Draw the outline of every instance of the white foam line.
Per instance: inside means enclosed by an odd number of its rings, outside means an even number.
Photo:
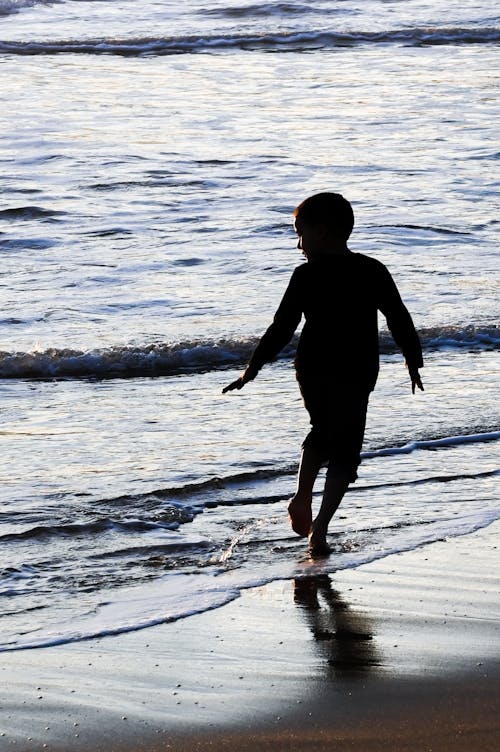
[[[500,439],[500,431],[480,433],[454,436],[430,440],[418,440],[404,445],[400,447],[390,447],[377,450],[362,452],[362,458],[367,459],[384,456],[407,454],[419,449],[426,449],[440,447],[445,447],[471,443],[481,443]]]
[[[196,575],[170,574],[150,585],[121,592],[119,600],[103,603],[97,611],[61,623],[57,632],[43,629],[35,631],[0,645],[1,652],[49,647],[135,631],[174,621],[217,608],[238,598],[243,590],[261,586],[277,581],[356,568],[394,554],[408,552],[441,540],[470,534],[500,519],[500,507],[486,511],[470,514],[459,520],[441,520],[437,522],[412,531],[412,535],[400,538],[398,543],[385,549],[354,551],[333,554],[330,558],[318,562],[305,561],[301,562],[282,561],[266,569],[265,574],[240,570],[223,571],[214,576],[203,574]]]

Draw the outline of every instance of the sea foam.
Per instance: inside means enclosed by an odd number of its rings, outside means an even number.
[[[46,647],[140,630],[184,618],[222,606],[239,597],[242,590],[263,585],[273,581],[330,573],[344,569],[353,568],[447,538],[470,534],[493,523],[500,517],[500,507],[464,515],[459,519],[438,520],[428,524],[399,530],[387,546],[334,552],[336,556],[313,563],[308,560],[299,562],[283,559],[267,567],[265,572],[256,567],[251,569],[221,570],[212,574],[170,574],[152,583],[116,592],[111,600],[101,603],[95,611],[43,628],[0,642],[0,652]]]

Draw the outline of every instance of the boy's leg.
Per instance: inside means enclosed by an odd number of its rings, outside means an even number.
[[[327,415],[331,429],[331,452],[322,501],[319,512],[312,525],[309,541],[310,554],[319,556],[328,554],[329,550],[326,540],[328,525],[340,504],[349,485],[356,480],[365,427],[369,393],[347,390],[341,396],[340,402],[335,394],[331,402],[331,412]]]
[[[288,510],[292,528],[297,534],[303,537],[307,537],[310,533],[312,521],[312,512],[311,508],[313,487],[322,463],[320,456],[312,447],[305,446],[302,451],[298,475],[297,488],[296,492],[289,504]]]
[[[351,481],[350,476],[340,475],[327,475],[324,490],[322,502],[317,516],[312,524],[309,540],[309,546],[311,554],[322,555],[327,555],[330,551],[326,539],[328,526],[332,518],[340,504],[347,489]]]

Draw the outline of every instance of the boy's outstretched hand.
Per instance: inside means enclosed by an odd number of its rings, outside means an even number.
[[[240,377],[222,389],[222,393],[224,394],[235,389],[239,390],[247,383],[255,378],[258,372],[257,368],[250,366],[248,366]]]
[[[230,383],[230,384],[223,388],[222,393],[224,394],[228,392],[233,390],[238,389],[238,390],[242,388],[246,382],[244,380],[242,375],[241,377],[240,377],[236,380]]]
[[[415,394],[415,388],[418,387],[422,391],[424,391],[424,387],[418,369],[414,368],[409,368],[409,372],[411,380],[412,395]]]

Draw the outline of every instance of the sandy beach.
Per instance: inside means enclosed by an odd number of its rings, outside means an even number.
[[[321,574],[312,563],[310,578],[275,583],[244,592],[240,598],[219,609],[168,624],[123,635],[42,649],[3,653],[0,666],[2,672],[0,750],[102,751],[239,749],[316,750],[498,750],[500,742],[500,646],[498,551],[499,523],[470,535],[435,543],[409,553],[393,555],[372,564],[330,575]]]

